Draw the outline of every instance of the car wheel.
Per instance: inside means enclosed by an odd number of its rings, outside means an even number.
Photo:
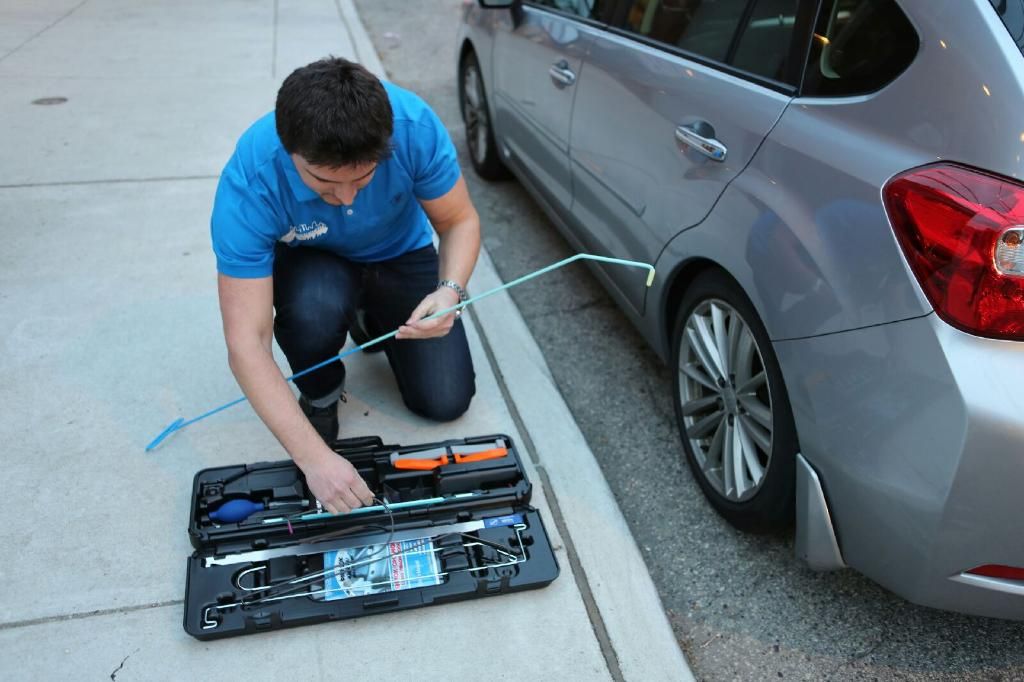
[[[509,172],[501,160],[493,134],[486,95],[478,61],[474,53],[470,50],[462,61],[460,69],[460,104],[472,165],[479,176],[487,180],[501,180],[509,177]]]
[[[690,469],[712,507],[735,527],[748,531],[770,531],[789,525],[793,518],[797,435],[779,364],[764,327],[741,287],[721,271],[709,271],[697,277],[683,298],[673,332],[674,404],[683,447]]]

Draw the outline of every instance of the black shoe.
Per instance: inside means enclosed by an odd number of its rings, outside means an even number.
[[[333,443],[337,438],[339,430],[339,420],[336,401],[327,407],[315,407],[305,397],[300,395],[299,406],[316,431],[327,444]]]
[[[356,345],[360,346],[382,335],[373,328],[364,310],[357,310],[353,321],[348,332]],[[364,350],[365,353],[375,353],[383,350],[388,341],[384,341]]]

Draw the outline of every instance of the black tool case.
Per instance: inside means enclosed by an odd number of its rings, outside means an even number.
[[[335,441],[332,448],[351,462],[389,512],[377,505],[345,516],[320,513],[300,471],[290,460],[206,469],[195,475],[188,533],[196,552],[188,559],[184,627],[191,636],[206,640],[544,587],[558,576],[559,568],[539,514],[530,504],[531,486],[512,440],[503,434],[409,446],[385,445],[376,437]],[[231,500],[246,500],[266,506],[238,522],[214,522],[209,515]],[[445,452],[449,463],[429,470],[398,469],[392,459],[432,456]],[[492,458],[505,447],[507,455],[481,461],[454,463],[454,454],[487,450]]]

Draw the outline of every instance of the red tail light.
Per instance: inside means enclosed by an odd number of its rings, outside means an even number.
[[[883,190],[886,208],[900,244],[916,277],[937,314],[948,323],[971,334],[999,339],[1024,340],[1024,186],[1012,181],[949,164],[938,164],[907,172],[891,180]]]
[[[1024,568],[999,565],[984,565],[972,569],[967,573],[988,577],[1011,580],[1024,581]]]

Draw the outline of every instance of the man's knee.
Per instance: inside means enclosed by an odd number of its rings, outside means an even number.
[[[357,277],[345,262],[332,254],[315,249],[279,247],[274,274],[274,293],[275,325],[277,329],[299,335],[319,338],[333,337],[346,330],[354,310],[354,300]]]
[[[311,287],[306,293],[286,302],[276,302],[275,334],[279,337],[286,334],[292,345],[297,344],[304,347],[319,347],[325,344],[343,343],[354,309],[343,291],[332,291],[323,287]]]
[[[463,415],[468,409],[475,392],[475,382],[471,380],[461,385],[449,385],[446,390],[434,390],[418,391],[410,395],[405,396],[405,401],[410,410],[423,417],[434,421],[443,422],[453,421]]]

